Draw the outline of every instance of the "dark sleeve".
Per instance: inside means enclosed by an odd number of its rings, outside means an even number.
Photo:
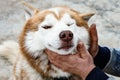
[[[94,59],[94,64],[101,69],[103,69],[109,61],[110,59],[110,52],[109,48],[105,47],[100,47],[99,45],[99,49],[98,53]]]
[[[109,78],[100,68],[96,67],[88,74],[88,75],[85,80],[107,80]]]

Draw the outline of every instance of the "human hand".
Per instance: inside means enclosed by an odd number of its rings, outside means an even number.
[[[76,53],[78,54],[68,55],[60,55],[54,52],[47,49],[46,52],[51,63],[52,63],[56,66],[64,71],[72,73],[82,77],[84,79],[86,78],[89,73],[95,66],[93,62],[93,58],[92,57],[87,50],[82,42],[80,42],[77,47],[78,52]]]
[[[98,37],[97,33],[96,26],[95,24],[92,24],[89,29],[90,39],[90,46],[89,50],[90,54],[94,57],[93,58],[97,55],[99,49],[98,42]]]

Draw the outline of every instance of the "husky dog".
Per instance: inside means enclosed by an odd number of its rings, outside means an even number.
[[[89,43],[90,39],[88,30],[89,28],[88,24],[87,23],[91,16],[93,16],[93,13],[81,13],[66,6],[60,6],[52,7],[52,8],[40,11],[39,9],[36,9],[31,6],[27,4],[26,5],[34,11],[34,14],[32,15],[29,14],[29,11],[26,17],[28,19],[27,20],[22,31],[20,35],[19,42],[19,43],[12,41],[7,41],[0,45],[0,55],[6,56],[13,64],[13,73],[12,80],[79,80],[81,79],[77,76],[63,71],[55,66],[49,61],[47,56],[45,52],[45,49],[49,49],[61,55],[73,54],[77,51],[76,48],[77,45],[79,41],[85,42],[84,43],[87,49],[89,48]]]

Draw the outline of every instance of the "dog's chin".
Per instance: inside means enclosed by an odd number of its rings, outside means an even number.
[[[49,46],[46,48],[58,54],[62,55],[75,54],[76,48],[77,47],[70,45],[72,46],[62,46],[58,48],[55,48],[51,46]]]

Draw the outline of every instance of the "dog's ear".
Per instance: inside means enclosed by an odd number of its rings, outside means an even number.
[[[23,4],[28,7],[28,8],[25,8],[25,18],[27,21],[29,18],[41,11],[35,8],[29,4],[23,1],[22,4]],[[28,9],[29,8],[29,9]]]
[[[82,13],[84,14],[80,14],[80,18],[81,16],[84,20],[88,21],[95,13]]]
[[[33,16],[34,15],[38,13],[40,11],[36,10],[34,12],[27,9],[25,9],[25,19],[27,20]]]
[[[30,11],[26,9],[25,10],[25,14],[24,17],[25,15],[25,20],[27,20],[31,17],[33,13]]]

